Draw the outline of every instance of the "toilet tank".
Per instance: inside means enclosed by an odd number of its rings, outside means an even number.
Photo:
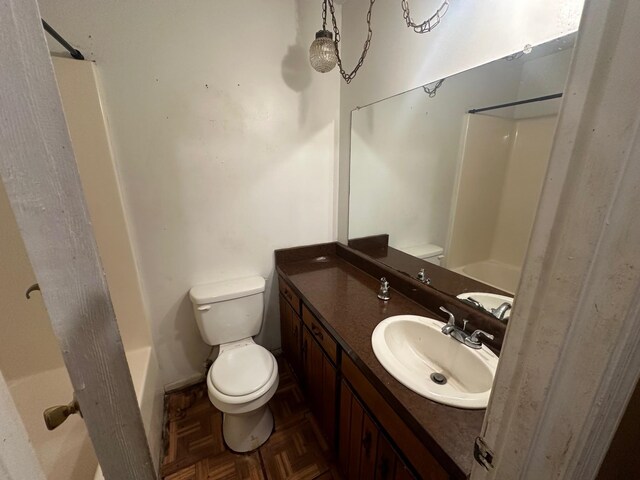
[[[265,279],[261,277],[249,277],[200,285],[192,287],[189,293],[193,306],[197,324],[202,337],[208,345],[218,345],[257,335],[261,329],[264,306]]]
[[[408,247],[400,249],[406,253],[429,262],[436,265],[441,265],[444,257],[444,250],[441,246],[433,244],[423,244],[412,247]]]

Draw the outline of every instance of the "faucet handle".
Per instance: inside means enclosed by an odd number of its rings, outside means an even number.
[[[384,276],[380,280],[380,287],[378,295],[378,298],[384,301],[388,301],[390,298],[390,293],[389,291],[390,285],[389,283]]]
[[[420,269],[417,275],[417,280],[427,285],[430,285],[431,283],[431,279],[426,276],[424,267],[421,269]]]
[[[442,306],[441,305],[440,310],[447,314],[449,318],[448,322],[448,326],[449,325],[455,326],[455,315],[444,307]]]
[[[494,335],[488,333],[482,330],[477,329],[467,338],[466,338],[464,343],[469,347],[477,349],[481,348],[482,342],[478,339],[478,335],[481,334],[487,338],[491,340],[495,339]]]

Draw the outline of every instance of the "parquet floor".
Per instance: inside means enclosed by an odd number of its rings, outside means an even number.
[[[161,471],[163,480],[261,479],[324,480],[339,479],[327,445],[317,426],[299,386],[286,361],[278,358],[280,380],[278,389],[269,404],[274,416],[275,429],[268,441],[257,450],[246,454],[235,454],[225,447],[222,435],[222,415],[209,401],[205,382],[170,394],[165,397],[165,411],[167,422],[164,433],[165,448]]]

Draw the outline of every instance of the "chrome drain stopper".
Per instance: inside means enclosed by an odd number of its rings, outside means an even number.
[[[447,379],[446,378],[443,374],[439,373],[433,373],[429,376],[433,382],[437,384],[442,385],[447,383]]]

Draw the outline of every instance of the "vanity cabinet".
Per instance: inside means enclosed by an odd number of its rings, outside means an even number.
[[[283,354],[291,365],[309,401],[310,407],[319,427],[332,451],[336,454],[342,474],[349,479],[404,480],[419,478],[426,480],[443,480],[451,478],[428,449],[364,375],[349,355],[345,354],[322,321],[315,316],[308,307],[307,300],[299,298],[283,278],[279,278],[282,344]]]

